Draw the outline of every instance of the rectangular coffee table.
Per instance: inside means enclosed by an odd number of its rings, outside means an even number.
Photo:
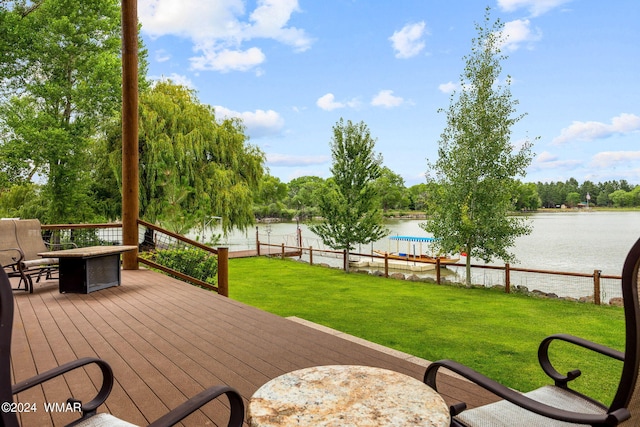
[[[120,245],[118,246],[95,246],[38,253],[39,256],[59,259],[59,293],[81,293],[85,294],[113,286],[119,286],[121,282],[120,254],[124,252],[137,249],[132,245]]]

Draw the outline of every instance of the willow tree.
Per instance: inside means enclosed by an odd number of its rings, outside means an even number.
[[[311,231],[318,235],[326,245],[334,249],[346,250],[347,254],[354,249],[356,244],[367,244],[378,240],[389,233],[383,225],[378,192],[375,185],[375,180],[380,177],[382,157],[374,152],[375,141],[364,121],[357,124],[341,119],[333,128],[333,136],[330,144],[333,162],[331,170],[333,176],[328,181],[320,200],[319,211],[324,220],[320,223],[310,226]],[[348,272],[348,261],[346,267]]]
[[[453,94],[447,112],[447,125],[439,140],[438,159],[429,165],[428,180],[435,190],[429,199],[428,219],[423,228],[437,237],[439,246],[446,252],[466,251],[466,282],[470,284],[470,263],[473,256],[488,262],[496,256],[506,262],[515,259],[508,249],[513,245],[516,237],[530,233],[530,228],[523,218],[509,216],[518,185],[517,176],[523,176],[532,158],[530,141],[526,141],[517,149],[511,143],[511,127],[525,116],[516,114],[517,101],[513,99],[510,90],[510,77],[500,80],[502,68],[499,62],[507,58],[499,50],[504,43],[503,26],[499,20],[491,24],[490,14],[487,8],[484,26],[477,24],[478,37],[473,40],[471,54],[466,57],[466,65],[461,77],[459,94]]]
[[[245,229],[254,222],[252,207],[253,193],[257,190],[263,174],[264,154],[257,148],[249,144],[242,123],[236,119],[216,120],[214,108],[198,101],[195,91],[168,81],[160,81],[140,95],[139,151],[140,217],[151,222],[158,223],[176,232],[185,232],[216,217],[222,217],[222,225],[225,232],[234,228]],[[116,165],[115,176],[119,178],[121,149],[117,127],[110,139],[112,164]]]

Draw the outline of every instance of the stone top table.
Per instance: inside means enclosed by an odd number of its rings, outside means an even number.
[[[424,426],[429,427],[448,427],[450,423],[449,409],[441,396],[421,381],[409,376],[389,370],[371,367],[346,365],[333,365],[308,368],[291,372],[273,379],[262,386],[250,399],[248,410],[248,422],[251,427],[299,426],[332,427]]]

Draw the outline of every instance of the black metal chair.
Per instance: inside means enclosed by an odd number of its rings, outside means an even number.
[[[11,381],[11,342],[14,308],[13,295],[10,282],[6,273],[3,269],[0,274],[0,404],[3,409],[0,413],[0,426],[9,427],[19,427],[19,420],[16,412],[6,411],[7,404],[14,404],[13,395],[43,383],[49,380],[81,367],[93,364],[97,365],[101,370],[103,379],[101,387],[97,394],[91,401],[81,404],[82,414],[81,418],[72,423],[73,426],[90,426],[94,425],[109,426],[133,426],[109,414],[103,413],[97,413],[97,408],[105,402],[111,391],[114,382],[114,378],[112,370],[108,363],[100,359],[89,357],[76,360],[45,372],[12,386]],[[228,427],[241,427],[244,419],[244,404],[240,395],[230,387],[222,385],[206,389],[149,425],[156,427],[174,425],[210,401],[222,395],[226,395],[230,404],[230,417]],[[78,402],[70,397],[69,402]]]
[[[545,386],[528,393],[522,394],[504,386],[461,364],[450,360],[443,360],[435,362],[427,368],[424,378],[425,383],[437,390],[437,374],[440,368],[445,368],[466,378],[503,399],[495,403],[467,410],[464,403],[453,405],[450,409],[452,417],[451,425],[467,427],[484,426],[563,426],[580,425],[603,426],[640,426],[640,383],[637,387],[640,352],[640,312],[638,296],[640,257],[640,238],[630,250],[624,263],[622,275],[622,290],[624,302],[626,337],[625,353],[567,334],[552,335],[543,340],[538,349],[539,363],[546,374],[554,381],[554,385]],[[581,375],[580,370],[573,370],[564,375],[556,370],[550,360],[548,351],[551,343],[558,340],[568,342],[623,362],[623,366],[620,383],[611,405],[607,406],[569,388],[569,382]]]

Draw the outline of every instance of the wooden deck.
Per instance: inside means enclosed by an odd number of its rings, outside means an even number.
[[[97,356],[111,363],[117,381],[107,404],[100,408],[130,422],[145,425],[210,385],[225,383],[237,389],[246,400],[265,382],[286,372],[315,365],[346,364],[378,366],[421,378],[425,367],[410,358],[399,357],[305,324],[277,316],[147,270],[123,271],[123,285],[84,295],[58,293],[57,280],[36,284],[34,294],[15,290],[15,311],[12,344],[12,362],[14,382],[80,357]],[[19,395],[16,401],[36,404],[37,412],[22,414],[23,426],[61,425],[74,419],[75,414],[44,410],[44,402],[64,403],[72,391],[80,399],[90,399],[99,383],[99,371],[88,368]],[[458,379],[448,378],[441,392],[449,404],[457,402],[451,396],[463,397],[471,407],[486,403],[495,398]],[[217,401],[186,420],[185,425],[225,425],[227,414],[226,401]]]

